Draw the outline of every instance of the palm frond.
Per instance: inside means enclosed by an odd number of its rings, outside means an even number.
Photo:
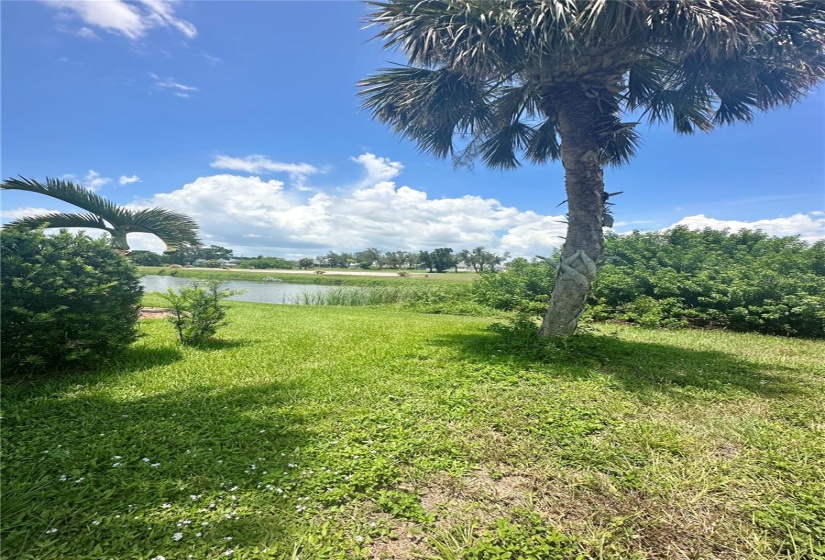
[[[610,165],[616,167],[626,164],[632,159],[641,143],[641,138],[635,130],[636,123],[624,123],[616,119],[609,123],[599,132],[599,136],[601,148],[601,160],[604,165]]]
[[[69,203],[101,217],[113,224],[119,223],[123,218],[123,210],[113,202],[89,190],[70,181],[53,178],[47,178],[45,183],[22,177],[10,178],[3,181],[0,185],[0,189],[19,190],[41,194]]]
[[[127,233],[150,233],[156,235],[166,244],[168,249],[173,249],[186,245],[199,245],[200,241],[197,235],[197,225],[188,215],[160,208],[151,208],[132,212],[131,221],[128,225],[124,225],[121,229]]]
[[[535,163],[543,163],[549,160],[559,160],[561,157],[561,150],[558,138],[558,125],[556,121],[552,119],[547,119],[536,129],[530,141],[525,154],[528,159]]]
[[[524,150],[529,145],[535,131],[529,126],[518,121],[502,127],[489,136],[479,147],[481,159],[491,168],[512,169],[519,166],[519,162],[516,156],[516,152]]]
[[[488,125],[490,110],[484,97],[484,92],[480,84],[467,75],[447,69],[433,70],[404,67],[384,70],[379,74],[359,82],[365,100],[361,106],[370,110],[375,118],[388,124],[397,132],[417,142],[422,150],[443,158],[453,152],[453,135],[470,131],[478,127],[482,128]]]
[[[54,228],[85,228],[109,230],[106,223],[99,217],[90,213],[52,213],[48,214],[20,218],[9,223],[5,227],[17,229],[36,229],[41,227]]]

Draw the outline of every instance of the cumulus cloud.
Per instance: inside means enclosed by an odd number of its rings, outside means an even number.
[[[101,176],[99,173],[93,170],[89,170],[82,181],[82,185],[87,188],[93,191],[98,190],[105,185],[111,182],[111,179],[106,177]]]
[[[742,229],[759,230],[773,236],[788,236],[799,235],[802,240],[812,242],[825,239],[825,212],[812,212],[808,213],[798,213],[791,216],[750,221],[724,220],[708,217],[703,214],[685,217],[665,229],[684,225],[690,229],[700,229],[709,228],[721,230],[728,229],[735,232]]]
[[[129,176],[121,175],[119,179],[119,184],[122,186],[134,183],[141,182],[141,179],[136,175]]]
[[[78,18],[86,25],[77,33],[90,38],[89,32],[94,33],[93,28],[99,28],[111,33],[121,35],[133,40],[141,39],[153,28],[174,28],[190,40],[198,34],[194,25],[176,17],[174,11],[177,0],[139,0],[135,3],[128,3],[123,0],[40,0],[46,4],[58,10],[65,17]]]
[[[497,200],[468,195],[463,197],[431,199],[424,191],[390,182],[404,168],[400,163],[368,153],[352,159],[363,168],[362,178],[353,186],[309,194],[277,180],[264,180],[259,177],[222,174],[199,178],[175,191],[156,195],[146,203],[186,212],[198,222],[205,241],[231,247],[239,254],[305,255],[312,256],[330,251],[352,251],[374,246],[387,250],[417,250],[447,246],[459,249],[483,245],[491,250],[527,256],[549,253],[553,246],[559,246],[565,228],[560,216],[545,216],[503,205]],[[257,164],[270,171],[275,169],[257,159],[224,157],[217,166],[249,171],[258,169]],[[279,166],[306,164],[280,164],[267,160],[281,171],[290,171]]]

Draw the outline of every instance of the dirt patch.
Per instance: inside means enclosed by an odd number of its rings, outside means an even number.
[[[427,544],[418,526],[412,523],[386,517],[385,522],[391,524],[394,529],[392,537],[381,537],[374,540],[370,546],[370,558],[376,560],[411,560],[426,557],[433,552]]]
[[[171,309],[154,307],[143,307],[140,309],[139,318],[142,319],[158,319],[166,317],[171,317],[173,314]]]

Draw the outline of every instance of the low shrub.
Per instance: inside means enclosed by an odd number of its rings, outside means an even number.
[[[676,227],[671,231],[606,236],[604,259],[589,298],[588,318],[629,322],[648,327],[706,327],[810,338],[825,338],[825,241],[809,245],[794,237],[771,237],[764,233],[745,230],[737,233],[707,229],[699,232]],[[546,262],[515,259],[506,272],[485,275],[472,284],[473,296],[478,303],[502,310],[523,312],[537,316],[545,313],[556,273]]]
[[[75,235],[64,231],[47,237],[42,230],[24,232],[5,228],[0,234],[0,247],[2,296],[2,318],[0,322],[0,336],[2,340],[2,364],[4,373],[41,372],[83,361],[84,364],[114,355],[138,337],[137,324],[142,291],[135,268],[125,257],[110,247],[105,239],[93,240],[83,233]]]
[[[242,291],[237,291],[222,289],[222,282],[212,280],[201,283],[197,281],[190,287],[181,287],[177,293],[170,288],[166,294],[161,294],[165,301],[169,302],[173,315],[168,319],[176,328],[181,344],[189,346],[197,346],[205,343],[215,335],[219,326],[226,324],[226,308],[219,302]]]

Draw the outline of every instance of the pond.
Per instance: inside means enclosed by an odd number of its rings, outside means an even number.
[[[302,295],[306,293],[312,294],[326,292],[337,288],[333,286],[296,284],[281,282],[259,282],[230,280],[222,283],[223,288],[233,290],[244,290],[244,293],[228,298],[232,300],[274,304],[297,304]],[[141,283],[146,293],[153,292],[159,292],[164,293],[171,288],[176,290],[181,287],[190,286],[195,280],[170,276],[154,275],[146,275],[141,278]]]

